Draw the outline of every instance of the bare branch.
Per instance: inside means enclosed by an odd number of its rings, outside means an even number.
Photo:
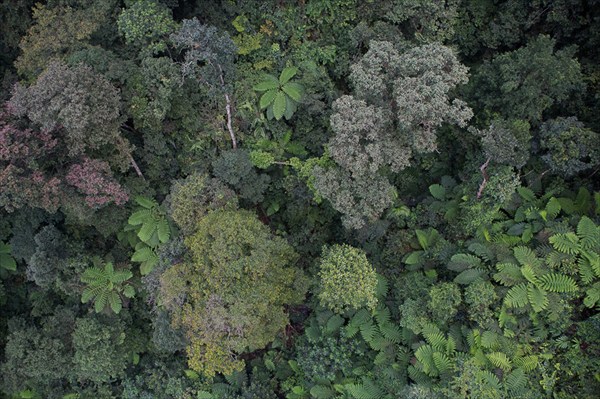
[[[228,93],[225,88],[225,82],[223,77],[223,73],[222,69],[220,65],[218,65],[220,81],[221,81],[221,85],[223,89],[226,102],[227,122],[227,126],[230,136],[232,140],[232,145],[233,149],[237,149],[237,141],[233,129],[232,124],[232,120],[231,101]]]
[[[483,176],[483,180],[479,187],[479,189],[477,193],[477,200],[478,198],[479,200],[482,195],[484,189],[489,179],[487,173],[486,174],[486,169],[488,166],[491,159],[492,158],[488,158],[486,162],[480,166],[480,170]]]

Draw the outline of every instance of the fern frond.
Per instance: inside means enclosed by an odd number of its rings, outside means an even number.
[[[140,243],[144,246],[135,251],[131,259],[134,262],[144,262],[155,259],[158,260],[158,256],[157,255],[152,248],[149,247],[142,243]]]
[[[500,263],[496,265],[498,273],[494,274],[494,279],[501,284],[507,286],[512,286],[524,280],[520,268],[516,265],[512,263]]]
[[[139,196],[135,198],[135,200],[138,204],[144,208],[149,209],[151,209],[158,206],[158,203],[153,199],[141,196]]]
[[[373,361],[374,364],[379,366],[391,363],[393,360],[393,355],[391,354],[387,351],[379,351],[375,357]]]
[[[507,326],[516,324],[516,320],[515,316],[508,312],[505,306],[503,306],[498,317],[499,325],[502,328],[507,327]]]
[[[387,323],[379,326],[379,329],[385,338],[395,343],[400,343],[402,340],[402,332],[400,328],[396,325],[392,323]]]
[[[528,380],[522,368],[517,368],[512,371],[505,377],[504,382],[505,387],[508,389],[513,396],[517,396],[523,393],[527,385]]]
[[[597,282],[590,288],[586,290],[586,295],[584,299],[584,305],[589,308],[593,308],[595,306],[600,303],[600,283],[598,282]]]
[[[446,353],[450,355],[455,353],[456,351],[456,343],[455,339],[451,336],[448,336],[446,343],[446,347],[445,349]]]
[[[138,232],[138,236],[140,240],[147,243],[150,242],[158,228],[158,224],[154,221],[152,222],[144,223]]]
[[[389,287],[388,281],[383,275],[377,274],[377,283],[375,291],[375,296],[380,299],[382,300],[386,297]]]
[[[157,230],[158,238],[161,243],[166,243],[170,238],[171,233],[169,224],[166,218],[163,218],[158,221],[157,226]]]
[[[93,285],[102,284],[107,278],[104,270],[95,267],[91,267],[93,268],[86,269],[83,273],[80,278],[82,282],[88,284]]]
[[[453,255],[447,267],[451,270],[459,272],[471,268],[481,268],[482,266],[481,259],[473,255],[469,254],[463,254],[461,253]]]
[[[375,337],[376,332],[377,334],[377,328],[375,324],[374,325],[372,321],[368,321],[370,322],[365,323],[360,326],[360,332],[363,338],[366,342],[370,344],[373,340]]]
[[[488,370],[480,370],[477,374],[480,379],[490,388],[496,390],[500,390],[501,386],[500,382],[497,376]]]
[[[589,260],[584,257],[580,257],[578,261],[578,267],[579,273],[581,280],[584,284],[588,284],[592,282],[596,276],[595,272],[590,263]]]
[[[108,296],[108,301],[111,308],[114,313],[117,314],[121,311],[122,307],[122,302],[121,298],[115,291],[111,291],[109,295]]]
[[[539,267],[541,264],[541,260],[537,258],[536,254],[529,248],[522,246],[518,246],[513,249],[513,253],[518,262],[522,265],[528,265],[532,267]]]
[[[477,281],[481,280],[484,275],[486,275],[486,271],[479,269],[468,269],[463,271],[458,275],[454,278],[454,282],[463,285],[467,285]]]
[[[535,370],[538,366],[539,364],[539,360],[538,356],[534,355],[527,355],[529,356],[519,357],[515,359],[514,360],[515,367],[516,366],[528,372]]]
[[[569,276],[555,273],[547,273],[539,278],[540,284],[542,288],[551,292],[558,292],[563,293],[570,292],[574,292],[578,290],[578,286],[573,278]]]
[[[551,197],[546,205],[545,209],[548,216],[553,219],[557,217],[560,212],[562,208],[559,201],[554,197]]]
[[[384,306],[381,306],[376,309],[374,317],[379,325],[387,324],[390,323],[391,315],[389,308],[388,308]]]
[[[580,220],[577,226],[577,235],[580,240],[582,248],[587,249],[593,250],[597,249],[600,245],[600,227],[595,224],[591,219],[584,215]]]
[[[545,261],[548,266],[553,269],[559,269],[563,263],[568,262],[574,258],[574,256],[553,250],[545,256]]]
[[[120,271],[114,272],[110,277],[110,281],[115,284],[119,284],[124,282],[131,278],[133,275],[131,271],[127,270],[122,270]]]
[[[535,272],[532,267],[528,264],[521,267],[521,273],[526,280],[535,285],[539,284],[538,283],[538,280]]]
[[[82,303],[86,303],[88,302],[99,294],[104,288],[105,287],[99,286],[93,286],[91,287],[86,287],[83,292],[82,294],[82,298],[81,299]]]
[[[436,333],[432,333],[424,334],[424,336],[427,342],[435,349],[439,351],[441,351],[445,350],[446,346],[446,339],[444,335],[440,332]]]
[[[507,293],[504,300],[506,306],[513,308],[525,307],[528,303],[527,288],[526,284],[523,283],[518,285],[511,288]]]
[[[446,372],[454,369],[454,364],[450,358],[444,354],[439,352],[434,352],[432,356],[434,365],[440,374],[442,374]]]
[[[137,211],[136,211],[129,217],[128,222],[129,225],[136,226],[151,220],[152,218],[152,213],[150,209],[141,209]]]
[[[109,291],[105,290],[102,290],[96,297],[94,306],[95,308],[96,313],[100,313],[106,306],[107,300],[108,302],[108,297]]]
[[[492,262],[494,256],[492,252],[486,245],[479,243],[476,242],[469,245],[468,250],[472,252],[480,258],[486,261],[487,262]]]
[[[363,384],[346,384],[345,386],[346,390],[353,398],[358,399],[380,399],[384,397],[384,392],[377,386],[369,380],[365,380]]]
[[[493,349],[498,347],[499,345],[499,335],[491,331],[484,331],[481,335],[481,346],[488,349]]]
[[[550,237],[549,241],[557,251],[569,254],[576,254],[580,251],[579,239],[576,233],[568,232],[563,234],[556,234]]]
[[[374,335],[373,339],[372,339],[368,342],[370,347],[374,350],[378,351],[382,351],[386,348],[392,346],[394,343],[390,340],[382,336],[382,335],[378,333]]]
[[[496,367],[503,369],[505,371],[507,371],[511,369],[511,364],[510,360],[506,354],[502,352],[494,352],[486,355],[487,359]]]
[[[427,345],[421,345],[415,352],[415,357],[419,362],[418,364],[424,373],[430,376],[437,376],[438,372],[433,361],[433,356],[434,350],[431,345],[425,344]]]
[[[423,386],[429,386],[431,382],[430,378],[422,371],[415,367],[411,365],[409,365],[407,369],[409,377],[412,380],[416,383]]]
[[[539,288],[529,284],[527,291],[527,295],[532,307],[535,312],[540,312],[544,310],[548,307],[549,302],[547,293],[543,290]]]
[[[327,399],[331,398],[335,396],[335,391],[328,387],[321,385],[314,385],[310,390],[310,392],[311,396],[317,399]]]

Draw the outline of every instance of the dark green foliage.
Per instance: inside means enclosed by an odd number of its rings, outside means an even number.
[[[15,259],[11,255],[11,250],[10,245],[0,242],[0,268],[15,271],[17,266]]]
[[[67,351],[65,343],[58,337],[48,337],[39,329],[25,324],[24,320],[12,320],[9,326],[9,332],[6,337],[6,345],[4,349],[4,358],[0,368],[0,373],[3,377],[0,383],[3,391],[15,394],[22,389],[31,388],[45,392],[53,392],[53,387],[57,387],[66,376],[66,372],[70,367],[69,357],[65,356]]]
[[[34,22],[25,36],[21,38],[20,47],[22,52],[15,64],[19,74],[30,80],[38,76],[53,59],[61,59],[72,52],[89,46],[89,41],[92,35],[98,30],[108,17],[116,2],[115,0],[93,1],[80,0],[71,2],[70,6],[55,4],[44,5],[38,2],[33,8],[33,16]]]
[[[208,176],[197,173],[195,173],[182,180],[175,181],[171,189],[170,210],[170,214],[181,230],[184,235],[188,235],[192,233],[196,227],[197,221],[211,211],[223,208],[228,208],[235,209],[237,206],[237,198],[234,192],[226,187],[219,179],[210,179]]]
[[[239,193],[240,197],[253,203],[257,203],[262,201],[264,192],[267,188],[271,178],[265,174],[258,174],[254,168],[250,158],[249,153],[245,150],[231,150],[222,153],[218,159],[213,162],[213,172],[216,177],[233,188]]]
[[[596,399],[600,390],[600,187],[599,90],[600,2],[579,0],[366,0],[239,1],[111,0],[5,0],[0,7],[0,101],[0,194],[0,397],[46,399],[398,399]]]
[[[377,304],[376,292],[377,282],[377,275],[363,252],[348,245],[337,245],[323,250],[319,273],[320,281],[319,299],[322,306],[329,308],[335,312],[340,313],[348,309],[358,309],[364,307],[373,310]]]
[[[519,169],[525,165],[530,155],[530,143],[531,139],[530,126],[526,121],[520,120],[511,120],[497,119],[492,121],[488,129],[477,133],[481,138],[481,145],[486,157],[497,163],[513,166]]]
[[[171,10],[158,1],[152,0],[133,1],[128,8],[122,10],[117,20],[117,24],[119,31],[124,37],[127,43],[138,49],[144,54],[152,55],[166,50],[166,40],[169,34],[175,30],[176,24],[173,20],[171,14]]]
[[[123,324],[119,322],[104,321],[94,318],[83,318],[76,321],[73,333],[73,346],[74,354],[73,359],[74,369],[73,373],[76,379],[87,380],[98,383],[107,382],[115,378],[123,377],[128,360],[128,352],[125,343],[126,334],[123,329]]]
[[[27,277],[41,287],[48,288],[56,279],[60,268],[66,254],[64,240],[64,236],[53,225],[49,225],[40,230],[35,236],[36,249],[27,263]]]
[[[161,278],[160,300],[172,315],[175,326],[183,328],[189,341],[187,348],[188,362],[191,368],[208,376],[212,376],[217,372],[229,374],[243,367],[243,363],[235,354],[261,349],[274,339],[276,335],[289,321],[283,305],[298,303],[304,297],[306,281],[301,271],[290,267],[298,256],[282,238],[274,236],[250,212],[243,210],[221,210],[212,212],[200,220],[195,233],[185,239],[185,243],[191,254],[191,261],[175,264],[164,272]]]
[[[566,178],[571,177],[581,172],[586,171],[600,164],[600,135],[592,130],[585,128],[583,123],[578,121],[574,116],[567,118],[558,118],[546,121],[540,128],[541,149],[543,154],[542,159],[551,169],[555,173]]]
[[[129,164],[129,149],[127,143],[120,135],[119,128],[122,121],[119,113],[120,107],[120,98],[118,90],[103,77],[97,74],[89,67],[82,65],[70,67],[58,62],[51,62],[34,84],[28,87],[17,86],[10,102],[11,109],[17,116],[26,116],[33,122],[47,130],[53,129],[59,126],[63,127],[69,155],[76,156],[93,153],[107,147],[117,152],[111,154],[110,161],[122,167]]]
[[[551,107],[563,103],[576,92],[583,89],[583,82],[579,63],[574,57],[575,50],[573,47],[555,50],[555,41],[548,36],[542,35],[528,42],[526,47],[496,56],[492,61],[484,64],[473,78],[469,86],[472,92],[472,97],[477,100],[480,109],[499,114],[506,118],[522,119],[537,124],[543,119],[543,113]]]
[[[178,31],[169,37],[175,46],[184,52],[184,58],[181,69],[184,76],[195,78],[213,88],[224,89],[224,84],[220,83],[222,77],[227,83],[233,72],[233,60],[236,53],[235,45],[227,33],[219,33],[216,27],[202,24],[196,18],[183,20]]]

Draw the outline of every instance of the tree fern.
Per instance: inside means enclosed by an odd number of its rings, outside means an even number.
[[[137,236],[141,242],[138,242],[135,246],[135,252],[131,259],[134,262],[139,262],[141,274],[144,275],[150,273],[158,262],[158,257],[155,250],[159,244],[168,242],[172,234],[172,227],[167,218],[166,211],[153,199],[140,196],[136,198],[136,202],[141,206],[128,218],[128,227],[137,230]]]
[[[122,308],[122,296],[129,298],[133,297],[135,292],[132,285],[125,283],[133,276],[129,270],[115,271],[112,263],[108,262],[103,269],[96,267],[87,269],[81,276],[81,281],[87,285],[83,291],[82,296],[82,303],[86,303],[90,301],[94,302],[95,311],[98,313],[102,311],[109,305],[112,311],[118,314]]]
[[[128,219],[128,224],[135,226],[139,226],[138,235],[139,239],[151,247],[155,247],[160,243],[165,243],[170,239],[171,233],[171,228],[167,219],[166,212],[163,208],[159,206],[157,202],[152,199],[144,197],[137,197],[136,202],[141,206]]]

